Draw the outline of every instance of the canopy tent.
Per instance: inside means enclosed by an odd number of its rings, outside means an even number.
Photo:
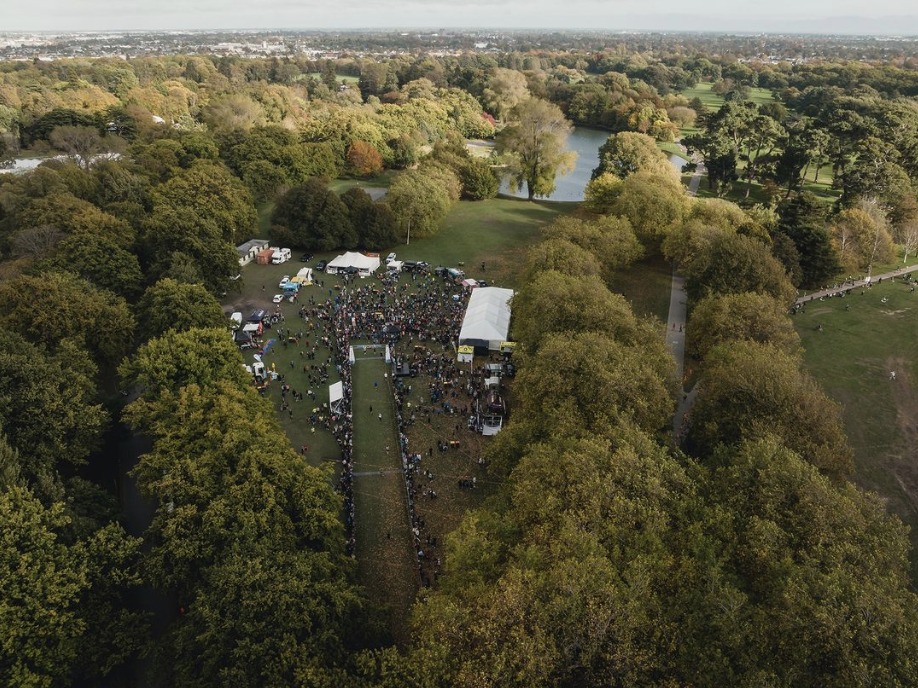
[[[298,271],[297,275],[293,277],[290,281],[305,286],[312,285],[312,268],[303,268]]]
[[[366,277],[379,268],[380,264],[380,260],[378,255],[366,255],[355,252],[346,252],[332,260],[326,267],[326,272],[330,274],[336,274],[346,268],[356,268],[361,277]]]
[[[510,300],[514,294],[513,290],[494,287],[478,287],[472,292],[461,327],[458,344],[491,350],[498,350],[502,342],[507,341],[511,313]]]
[[[340,413],[342,409],[344,396],[343,387],[343,382],[339,381],[329,386],[329,407],[331,412],[336,413]]]

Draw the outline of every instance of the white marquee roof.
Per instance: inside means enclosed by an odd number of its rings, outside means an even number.
[[[380,267],[380,260],[378,256],[369,256],[356,252],[347,252],[338,256],[329,263],[327,267],[332,267],[338,269],[349,267],[355,267],[361,270],[366,270],[373,271]]]
[[[511,313],[509,301],[514,294],[513,290],[495,287],[479,287],[472,292],[461,328],[459,338],[459,345],[468,344],[482,346],[486,345],[490,348],[498,348],[501,342],[507,340]]]

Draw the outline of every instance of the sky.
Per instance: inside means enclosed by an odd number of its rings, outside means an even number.
[[[918,35],[918,3],[906,0],[699,0],[551,0],[0,0],[0,31],[34,31],[274,29],[502,28],[536,28],[618,30],[717,31],[831,33],[882,33]]]

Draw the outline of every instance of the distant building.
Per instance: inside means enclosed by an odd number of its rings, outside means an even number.
[[[239,258],[238,258],[240,266],[244,266],[253,261],[258,253],[268,247],[270,241],[259,239],[253,239],[236,247]]]

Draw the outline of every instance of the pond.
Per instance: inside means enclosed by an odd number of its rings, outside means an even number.
[[[609,138],[610,132],[582,127],[574,127],[567,143],[568,150],[575,151],[578,155],[575,167],[570,173],[557,177],[555,190],[546,200],[578,202],[583,200],[585,187],[590,180],[592,172],[599,163],[598,149]],[[516,197],[527,198],[525,186],[519,191],[512,190],[506,180],[501,184],[500,193]]]
[[[575,167],[571,172],[556,179],[556,190],[545,200],[578,202],[583,200],[585,188],[591,177],[592,172],[599,163],[598,151],[601,145],[605,143],[611,132],[583,127],[575,127],[568,139],[568,149],[577,152],[578,156]],[[511,189],[509,184],[505,179],[499,188],[502,194],[520,198],[527,198],[525,186],[519,191]],[[675,154],[668,155],[671,164],[679,173],[687,160]]]

